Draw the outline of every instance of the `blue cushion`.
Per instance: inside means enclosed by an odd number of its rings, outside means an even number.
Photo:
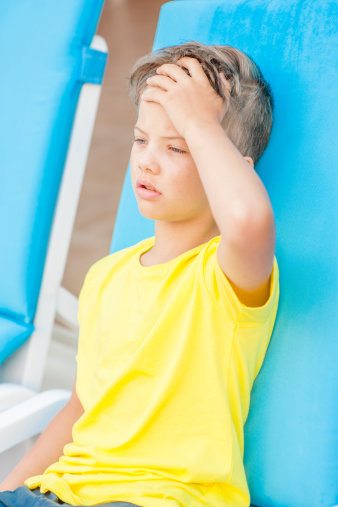
[[[269,146],[256,167],[271,197],[277,224],[277,258],[279,263],[281,289],[280,304],[275,328],[263,367],[254,385],[251,408],[245,429],[245,465],[253,504],[262,507],[328,507],[338,503],[338,414],[337,403],[338,371],[337,308],[338,304],[337,235],[337,126],[336,94],[337,82],[337,3],[333,0],[310,2],[306,0],[245,0],[203,1],[183,0],[165,4],[161,10],[154,48],[196,40],[209,44],[228,44],[244,50],[257,62],[275,94],[275,121]],[[133,195],[128,172],[122,196],[111,250],[129,245],[153,233],[153,223],[139,215]],[[124,231],[121,243],[119,236]]]
[[[5,358],[9,356],[20,346],[24,343],[26,339],[30,336],[34,329],[32,324],[17,321],[19,319],[12,319],[10,316],[0,315],[0,356]]]
[[[0,59],[1,65],[0,96],[0,137],[1,141],[0,160],[0,236],[1,240],[0,257],[0,315],[16,318],[19,325],[33,322],[40,287],[51,224],[68,146],[74,114],[80,90],[84,81],[97,82],[101,80],[106,56],[89,49],[102,8],[103,0],[35,0],[33,9],[31,0],[13,0],[2,4],[0,20]],[[0,363],[6,358],[4,352],[0,357]],[[11,333],[6,337],[11,340]]]

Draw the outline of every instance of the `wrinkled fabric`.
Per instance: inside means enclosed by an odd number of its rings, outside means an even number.
[[[139,257],[153,246],[154,238],[147,239],[134,246],[108,256],[94,264],[87,276],[79,298],[79,314],[80,330],[78,354],[77,393],[85,411],[73,429],[73,442],[65,446],[64,455],[41,476],[31,478],[25,483],[30,487],[41,486],[42,491],[52,490],[63,500],[74,505],[116,500],[127,501],[146,507],[186,507],[193,506],[248,507],[250,500],[243,463],[243,426],[248,413],[252,384],[262,364],[272,331],[278,303],[278,266],[274,259],[269,300],[262,306],[250,308],[240,302],[218,263],[217,252],[220,235],[208,242],[186,252],[167,263],[146,267],[141,265]]]

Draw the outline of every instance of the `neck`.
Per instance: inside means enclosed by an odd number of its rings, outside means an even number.
[[[147,252],[142,257],[142,265],[149,265],[167,262],[187,251],[195,247],[208,241],[214,237],[220,234],[219,230],[213,219],[203,222],[199,221],[194,223],[188,222],[173,222],[155,221],[155,240],[153,248]]]

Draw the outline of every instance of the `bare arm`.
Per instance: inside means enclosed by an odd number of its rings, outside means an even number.
[[[72,430],[73,426],[83,413],[83,408],[77,396],[74,383],[72,394],[70,400],[65,406],[54,418],[40,436],[32,448],[2,483],[0,486],[0,491],[13,490],[23,485],[24,481],[31,476],[42,474],[48,466],[57,461],[63,453],[63,449],[66,444],[72,441]]]
[[[269,296],[270,276],[272,270],[275,250],[275,224],[273,212],[267,191],[259,177],[250,164],[238,151],[229,139],[221,126],[215,124],[193,124],[189,132],[190,145],[216,222],[221,233],[221,239],[217,254],[220,267],[228,278],[233,288],[242,302],[250,306],[259,306],[265,303]],[[204,140],[202,147],[200,139]]]
[[[260,306],[267,300],[269,293],[269,281],[273,265],[275,248],[275,225],[273,212],[268,194],[262,182],[253,168],[253,161],[249,156],[243,157],[225,133],[221,125],[221,121],[228,105],[230,89],[223,75],[227,98],[225,101],[214,91],[197,58],[183,57],[175,64],[164,64],[157,69],[156,74],[146,80],[148,86],[142,94],[142,100],[159,103],[165,110],[177,130],[185,140],[200,176],[212,213],[221,235],[217,255],[220,266],[239,297],[243,302],[252,306]],[[182,65],[189,70],[190,76],[180,67]]]

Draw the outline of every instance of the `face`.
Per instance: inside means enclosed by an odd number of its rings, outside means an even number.
[[[146,102],[140,99],[139,112],[134,134],[134,141],[131,153],[131,174],[133,187],[141,214],[148,218],[167,221],[184,221],[191,220],[205,214],[209,216],[211,212],[207,198],[194,161],[184,140],[177,131],[162,106],[155,103]],[[144,186],[153,186],[157,191],[147,190]]]

